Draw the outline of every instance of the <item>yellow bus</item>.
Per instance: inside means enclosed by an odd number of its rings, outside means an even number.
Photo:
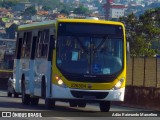
[[[48,108],[55,108],[55,101],[60,101],[69,102],[70,107],[85,107],[87,103],[99,103],[100,111],[107,112],[110,110],[111,101],[123,101],[124,97],[126,77],[126,48],[125,29],[123,24],[119,22],[115,22],[102,20],[80,19],[58,19],[56,20],[30,24],[22,25],[18,27],[18,31],[16,49],[16,57],[14,63],[14,79],[16,79],[16,84],[15,91],[22,94],[22,104],[30,104],[37,105],[39,101],[39,97],[45,99],[45,106]]]

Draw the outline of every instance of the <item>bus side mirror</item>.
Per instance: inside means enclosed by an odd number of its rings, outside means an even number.
[[[128,40],[127,42],[127,46],[126,44],[127,52],[127,63],[130,59],[130,45]]]

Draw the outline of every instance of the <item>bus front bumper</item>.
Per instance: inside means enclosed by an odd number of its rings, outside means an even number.
[[[52,98],[55,99],[61,99],[68,100],[66,99],[70,100],[75,99],[81,100],[98,101],[122,101],[124,100],[124,96],[125,88],[121,88],[116,90],[92,90],[76,89],[66,88],[58,86],[53,84],[52,87]],[[104,97],[98,96],[101,94],[105,94],[106,92],[106,96]],[[77,94],[72,94],[75,93]],[[95,97],[94,95],[95,93]]]

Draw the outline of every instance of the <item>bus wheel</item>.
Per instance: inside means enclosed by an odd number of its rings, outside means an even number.
[[[12,97],[12,93],[8,92],[7,95],[8,97]]]
[[[77,107],[78,104],[75,102],[69,102],[70,107]]]
[[[18,98],[19,94],[18,96],[18,93],[14,92],[14,98]]]
[[[86,107],[86,103],[84,102],[80,103],[78,103],[78,107]]]
[[[25,93],[25,89],[24,80],[22,80],[22,88],[21,86],[22,90],[22,103],[26,105],[28,105],[30,102],[30,95],[28,95]]]
[[[103,112],[109,112],[110,108],[110,106],[111,102],[109,101],[102,101],[104,102],[100,102],[100,111]]]
[[[54,110],[55,104],[55,100],[49,98],[45,98],[45,106],[48,110],[49,109],[53,108]]]
[[[36,105],[34,106],[38,105],[39,99],[38,97],[34,98],[31,98],[31,105]]]
[[[41,88],[41,96],[44,100],[46,96],[46,86],[45,79],[42,79]]]

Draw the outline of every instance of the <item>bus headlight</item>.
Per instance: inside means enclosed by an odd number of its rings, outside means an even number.
[[[120,89],[124,81],[124,78],[121,78],[112,89],[113,90],[115,90]]]
[[[55,75],[55,78],[58,85],[62,87],[66,87],[66,86],[61,78],[57,75]]]

